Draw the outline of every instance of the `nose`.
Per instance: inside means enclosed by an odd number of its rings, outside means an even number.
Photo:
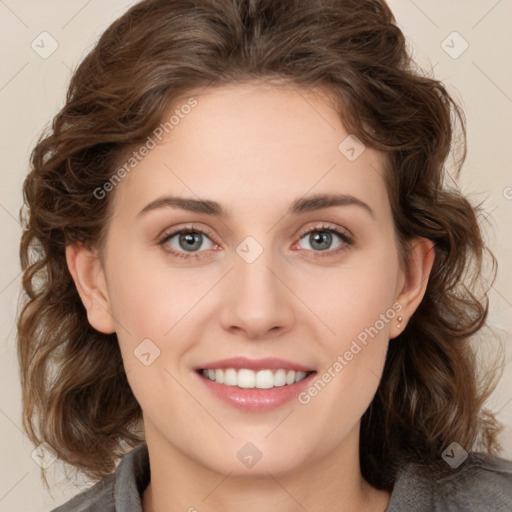
[[[251,340],[262,340],[274,337],[291,329],[296,318],[294,306],[298,302],[291,291],[292,285],[287,280],[286,272],[281,267],[277,267],[270,256],[271,251],[265,251],[253,262],[249,263],[242,258],[236,257],[234,267],[224,285],[222,307],[220,319],[223,328]]]

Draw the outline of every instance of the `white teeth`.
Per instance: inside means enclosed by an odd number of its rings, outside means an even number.
[[[286,385],[286,370],[280,369],[279,368],[274,375],[274,386],[279,387]]]
[[[273,372],[270,370],[261,370],[256,375],[256,388],[263,389],[269,389],[274,387],[274,381]]]
[[[274,387],[280,387],[293,384],[302,380],[309,374],[305,372],[281,369],[275,371],[268,369],[256,372],[248,369],[241,369],[237,371],[233,368],[223,370],[221,369],[210,369],[202,371],[202,375],[206,378],[212,381],[229,386],[236,386],[248,389],[270,389]]]
[[[254,372],[250,370],[246,369],[242,369],[238,371],[237,377],[238,381],[238,386],[244,388],[254,388],[255,386],[256,377]]]
[[[226,385],[231,386],[237,386],[238,382],[237,376],[237,372],[233,369],[226,369],[224,372],[224,379],[223,383]]]

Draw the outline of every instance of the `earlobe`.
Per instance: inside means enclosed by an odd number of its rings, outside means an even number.
[[[408,254],[407,269],[404,270],[404,280],[399,294],[396,300],[402,307],[400,311],[400,319],[392,328],[390,334],[390,339],[398,336],[405,328],[408,320],[413,314],[421,302],[425,294],[435,257],[434,244],[431,240],[424,238],[416,238],[410,241],[411,248]]]
[[[67,265],[83,304],[87,312],[88,319],[91,326],[102,333],[109,334],[115,332],[115,323],[112,315],[108,293],[103,269],[99,257],[95,254],[87,247],[81,244],[74,244],[66,247],[66,255]]]

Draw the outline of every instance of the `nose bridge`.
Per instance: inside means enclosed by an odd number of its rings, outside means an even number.
[[[240,301],[247,300],[252,306],[253,311],[254,309],[266,306],[270,307],[272,302],[277,302],[277,295],[281,295],[282,290],[278,289],[281,285],[271,270],[275,265],[275,260],[272,249],[269,247],[264,248],[250,236],[237,247],[236,251],[239,258],[235,265],[234,274],[236,281],[237,294]]]
[[[223,319],[224,327],[229,328],[237,327],[245,331],[249,337],[263,337],[269,330],[290,325],[293,319],[292,307],[290,293],[279,278],[278,264],[271,247],[265,247],[252,237],[247,237],[237,246],[233,270],[231,274],[229,299],[223,305]]]

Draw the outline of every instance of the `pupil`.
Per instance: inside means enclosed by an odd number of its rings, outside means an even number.
[[[188,251],[194,249],[198,249],[201,245],[201,233],[187,233],[180,236],[180,246],[183,241],[184,243],[182,247],[183,248]]]
[[[314,243],[313,242],[312,244],[313,248],[315,243],[319,243],[320,247],[316,247],[321,250],[327,249],[330,245],[332,234],[328,232],[315,232],[317,233],[311,235],[313,239]]]

